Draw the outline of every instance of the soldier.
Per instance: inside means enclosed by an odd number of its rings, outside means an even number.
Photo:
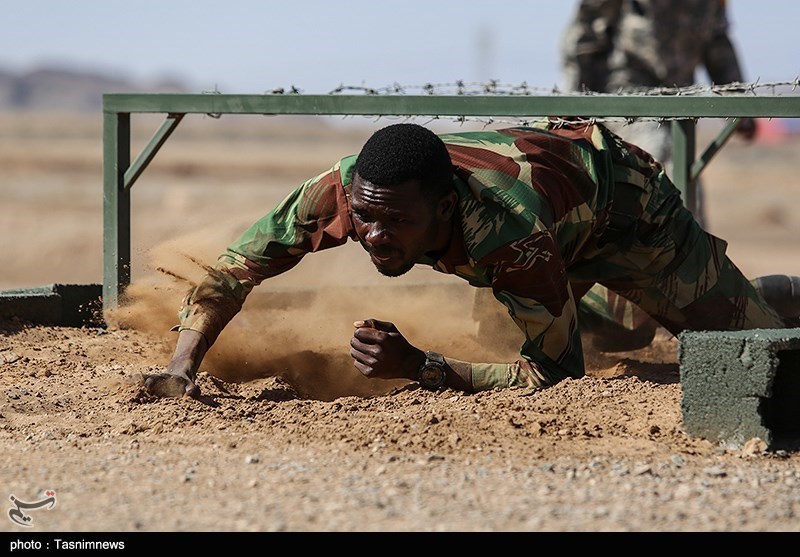
[[[576,302],[597,282],[633,301],[674,335],[686,329],[717,330],[783,327],[788,323],[752,286],[725,254],[726,242],[705,232],[695,221],[659,163],[641,149],[626,143],[601,125],[541,122],[531,127],[437,135],[417,124],[394,124],[372,134],[357,156],[344,157],[330,169],[300,186],[232,243],[197,287],[188,293],[179,314],[178,342],[166,372],[146,378],[147,390],[160,396],[200,395],[194,379],[205,353],[257,284],[293,268],[307,254],[342,245],[350,240],[359,241],[379,273],[398,277],[418,264],[459,277],[495,295],[524,336],[519,360],[511,363],[470,363],[429,351],[425,343],[411,344],[391,322],[372,318],[356,321],[349,352],[358,371],[370,378],[415,380],[430,390],[445,386],[469,392],[520,386],[539,389],[585,373]]]
[[[662,87],[685,87],[695,84],[697,71],[703,67],[713,84],[741,83],[743,75],[735,49],[730,38],[725,0],[581,0],[562,40],[562,66],[567,90],[606,93],[629,93]],[[598,285],[584,300],[581,307],[587,330],[605,331],[593,337],[595,347],[603,351],[620,351],[644,347],[655,337],[657,325],[624,299]],[[654,122],[637,122],[630,124],[607,123],[608,127],[630,142],[642,148],[663,163],[668,174],[672,173],[672,150],[671,125]],[[703,187],[698,179],[692,188],[693,198],[685,201],[701,225],[706,227],[707,219],[703,201]],[[756,120],[742,117],[736,131],[743,139],[752,140],[757,132]],[[479,299],[475,306],[492,322],[492,309]]]
[[[730,38],[725,0],[580,0],[574,17],[562,38],[562,62],[566,89],[570,91],[591,91],[603,93],[635,92],[662,87],[685,87],[695,84],[697,70],[704,68],[712,82],[717,85],[739,83],[744,79],[736,52]],[[670,126],[652,122],[640,122],[629,125],[608,124],[610,128],[631,142],[643,148],[665,165],[667,172],[671,173],[671,149]],[[736,132],[747,140],[754,139],[757,127],[753,118],[741,118]],[[698,186],[699,198],[688,204],[702,225],[706,221]]]

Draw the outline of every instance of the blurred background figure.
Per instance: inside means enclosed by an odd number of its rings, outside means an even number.
[[[712,84],[719,85],[743,82],[743,74],[731,39],[724,0],[580,0],[562,38],[561,51],[565,88],[570,92],[633,93],[655,88],[687,87],[696,84],[698,72],[703,68]],[[616,352],[644,348],[654,339],[658,325],[635,305],[598,284],[593,286],[582,298],[579,305],[579,318],[585,341],[601,352]],[[667,173],[672,177],[672,149],[671,124],[645,121],[630,124],[609,122],[607,126],[630,142],[643,148],[664,164]],[[483,329],[501,330],[498,315],[491,316],[489,302],[477,296],[475,315]],[[694,185],[695,199],[685,201],[702,227],[707,227],[701,185],[697,181]],[[756,122],[751,118],[742,118],[736,131],[745,139],[752,140],[756,132]]]
[[[602,93],[632,92],[661,87],[686,87],[696,84],[699,70],[705,70],[711,83],[721,85],[744,81],[742,69],[730,36],[725,0],[581,0],[562,38],[561,52],[565,87],[570,91],[592,91]],[[630,125],[612,123],[610,127],[628,141],[642,147],[664,163],[668,174],[672,174],[672,152],[671,129],[670,123],[638,122]],[[706,224],[701,183],[695,185],[697,200],[689,204],[701,226]],[[753,118],[742,118],[736,132],[747,141],[753,139],[758,128]]]

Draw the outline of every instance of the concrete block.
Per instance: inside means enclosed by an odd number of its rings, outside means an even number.
[[[9,318],[16,317],[35,324],[59,326],[105,326],[102,314],[102,285],[98,284],[71,285],[65,284],[53,284],[51,285],[22,289],[0,291],[0,318]]]
[[[679,336],[679,358],[682,399],[681,403],[684,429],[687,434],[721,442],[729,446],[740,447],[749,439],[756,437],[763,439],[771,449],[788,439],[800,437],[800,328],[794,329],[760,329],[744,331],[719,331],[685,332]]]

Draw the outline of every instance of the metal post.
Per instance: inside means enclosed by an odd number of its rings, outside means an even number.
[[[696,189],[696,183],[691,178],[691,169],[695,155],[695,121],[691,119],[682,119],[672,121],[673,151],[672,159],[673,163],[672,175],[673,181],[680,192],[686,206],[695,216],[699,218],[699,201]]]
[[[131,259],[130,240],[130,190],[124,187],[124,176],[130,164],[130,113],[104,112],[103,129],[104,156],[103,173],[103,209],[104,213],[103,238],[104,281],[103,286],[103,310],[117,309],[122,292],[130,283],[130,263]]]

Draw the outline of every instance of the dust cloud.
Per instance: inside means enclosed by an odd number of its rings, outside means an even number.
[[[208,352],[200,369],[224,381],[238,383],[278,376],[290,383],[294,389],[309,399],[330,400],[344,396],[366,397],[385,394],[406,384],[406,380],[380,380],[364,378],[354,367],[349,353],[354,321],[369,318],[393,322],[413,345],[467,361],[512,361],[518,357],[507,341],[499,342],[493,335],[505,334],[506,329],[482,330],[478,339],[478,325],[473,318],[474,289],[461,280],[437,273],[429,268],[416,268],[403,277],[389,278],[378,275],[359,245],[353,244],[307,256],[297,267],[256,287],[247,299],[241,312],[234,317]],[[177,312],[186,293],[198,283],[220,252],[218,239],[229,234],[229,228],[223,232],[207,230],[155,246],[148,253],[151,272],[131,283],[119,309],[106,315],[106,320],[113,326],[138,330],[163,336],[168,349],[161,362],[148,362],[167,366],[177,335],[169,330],[178,323]]]

